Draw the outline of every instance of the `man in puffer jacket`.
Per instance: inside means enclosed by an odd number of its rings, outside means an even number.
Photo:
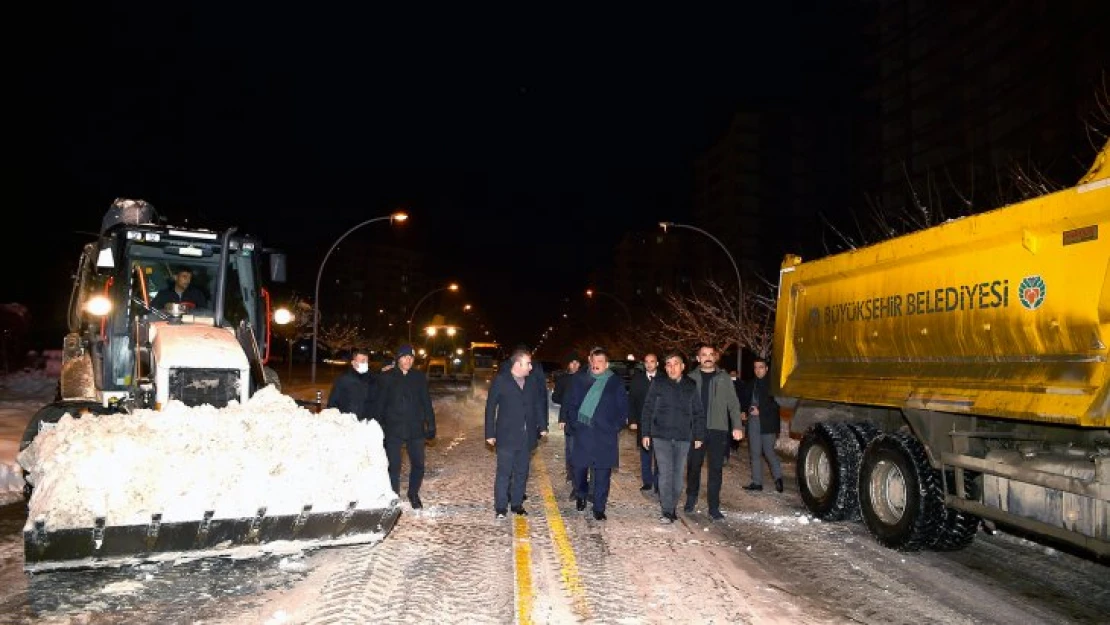
[[[644,403],[641,424],[642,445],[646,449],[654,448],[658,469],[658,483],[662,513],[660,523],[672,523],[677,520],[676,506],[683,487],[683,477],[692,440],[694,449],[700,449],[707,434],[707,423],[695,380],[683,376],[684,362],[680,354],[672,352],[665,357],[666,378],[655,380],[648,390]]]

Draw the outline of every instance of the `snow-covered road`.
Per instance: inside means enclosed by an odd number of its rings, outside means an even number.
[[[750,495],[739,488],[749,480],[745,448],[725,469],[724,522],[711,522],[703,508],[674,525],[659,525],[657,500],[640,493],[633,436],[622,437],[622,469],[615,475],[608,521],[598,522],[576,511],[561,477],[562,440],[556,432],[535,453],[526,516],[495,521],[492,508],[493,455],[482,440],[481,406],[461,403],[441,405],[438,442],[429,449],[423,511],[405,510],[393,533],[380,544],[322,550],[298,557],[239,562],[221,561],[92,572],[57,572],[26,578],[22,573],[21,502],[0,510],[0,622],[162,623],[167,622],[244,623],[508,623],[755,623],[1101,623],[1110,612],[1108,567],[1005,534],[979,536],[971,547],[959,553],[897,553],[878,546],[859,523],[819,523],[805,515],[787,464],[787,492]],[[25,399],[0,401],[0,415],[15,415]]]

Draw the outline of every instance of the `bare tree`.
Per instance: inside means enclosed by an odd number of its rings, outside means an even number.
[[[349,349],[365,345],[366,339],[360,328],[351,324],[336,323],[321,328],[317,341],[332,350]]]
[[[713,280],[708,280],[686,294],[670,294],[665,296],[663,308],[653,314],[653,323],[638,333],[664,349],[688,350],[694,344],[707,343],[725,349],[736,346],[738,340],[742,347],[765,357],[770,354],[773,342],[775,302],[774,289],[765,279],[758,289],[745,290],[742,303],[736,290],[725,287]],[[743,305],[742,325],[738,326],[737,307]]]

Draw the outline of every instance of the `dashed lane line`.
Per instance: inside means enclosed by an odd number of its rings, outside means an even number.
[[[531,616],[533,604],[533,589],[531,573],[531,547],[529,525],[526,517],[521,515],[514,515],[514,562],[516,586],[516,594],[517,622],[522,625],[531,625],[532,621]]]
[[[561,579],[571,599],[572,610],[581,620],[589,620],[591,612],[584,586],[580,577],[577,562],[554,492],[543,458],[538,458],[535,467],[538,471],[540,489],[543,499],[545,514],[559,562]]]

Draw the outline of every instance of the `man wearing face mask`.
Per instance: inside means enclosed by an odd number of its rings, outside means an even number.
[[[371,409],[374,399],[376,383],[375,375],[369,372],[369,357],[367,351],[356,347],[351,354],[350,368],[336,378],[328,396],[327,408],[336,408],[345,413],[354,414],[361,421],[365,421],[371,418]]]

